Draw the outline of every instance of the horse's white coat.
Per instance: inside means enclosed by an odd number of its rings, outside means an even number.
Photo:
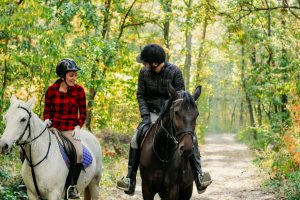
[[[54,135],[50,134],[51,145],[49,153],[46,159],[34,168],[36,176],[37,183],[42,197],[51,200],[57,200],[64,196],[64,187],[66,179],[68,173],[68,169],[60,153],[57,141]],[[37,115],[32,112],[32,110],[34,103],[34,99],[31,99],[26,103],[19,100],[13,95],[11,99],[11,104],[5,116],[6,123],[6,127],[0,141],[0,151],[6,153],[18,139],[25,129],[29,116],[26,111],[17,106],[21,106],[25,108],[30,112],[32,116],[30,120],[31,136],[31,140],[41,133],[45,126],[42,121]],[[88,148],[92,155],[93,161],[91,165],[83,171],[82,170],[77,185],[78,190],[82,192],[87,186],[90,190],[92,199],[98,200],[99,193],[98,189],[102,171],[102,157],[101,148],[96,137],[89,132],[82,129],[81,134],[81,139],[83,144]],[[37,163],[44,158],[47,153],[49,141],[49,135],[47,129],[40,137],[31,143],[33,164]],[[21,174],[27,188],[29,199],[32,200],[38,199],[37,196],[33,181],[30,167],[26,159],[22,167]],[[28,129],[20,142],[28,141],[27,138],[29,133]],[[29,156],[29,145],[24,145],[26,153]]]

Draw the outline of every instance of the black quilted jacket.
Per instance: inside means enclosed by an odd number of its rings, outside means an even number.
[[[169,81],[176,91],[183,90],[185,89],[183,77],[181,72],[179,68],[175,65],[166,62],[164,66],[162,71],[158,73],[151,71],[144,66],[140,71],[138,80],[138,84],[137,97],[141,116],[146,114],[150,114],[150,112],[159,113],[162,105],[164,101],[168,99],[169,97],[167,89],[167,81]]]

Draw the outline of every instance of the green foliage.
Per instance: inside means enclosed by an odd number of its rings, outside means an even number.
[[[266,183],[267,186],[274,189],[275,190],[277,190],[280,195],[285,197],[285,199],[290,200],[300,200],[300,187],[299,183],[300,179],[300,175],[299,172],[291,172],[285,177],[276,177],[270,180]]]
[[[17,182],[5,185],[6,186],[0,186],[0,198],[4,200],[17,200],[21,199],[23,200],[28,199],[27,194],[25,191],[21,190],[19,186],[21,182],[21,181],[20,177],[17,181],[16,179]]]
[[[257,127],[259,128],[248,127],[240,132],[237,136],[238,140],[242,141],[250,145],[253,149],[264,150],[267,148],[277,149],[278,150],[282,145],[281,136],[277,133],[273,132],[269,129],[265,127]]]
[[[300,180],[300,176],[299,172],[293,172],[287,176],[287,182],[285,186],[284,184],[284,193],[285,193],[288,200],[300,200],[300,183],[299,185]]]
[[[0,198],[4,200],[11,200],[28,199],[27,196],[26,192],[25,192],[19,187],[22,183],[22,179],[20,174],[21,166],[21,162],[19,158],[18,157],[18,149],[14,149],[12,153],[8,156],[9,155],[3,155],[5,156],[0,155],[0,162],[4,164],[0,166]]]

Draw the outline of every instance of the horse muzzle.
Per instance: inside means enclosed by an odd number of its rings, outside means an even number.
[[[9,154],[11,152],[11,148],[9,144],[5,142],[0,141],[0,153],[3,154]]]
[[[178,146],[179,154],[181,157],[185,157],[186,158],[190,156],[193,152],[193,139],[190,134],[185,134],[181,139]]]

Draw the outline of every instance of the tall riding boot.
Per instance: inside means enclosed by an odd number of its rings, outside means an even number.
[[[191,165],[193,170],[194,178],[196,185],[198,193],[200,194],[204,192],[205,192],[206,188],[210,185],[212,181],[209,173],[202,172],[201,164],[200,155],[198,147],[198,142],[196,138],[194,138],[194,142],[193,155],[190,159]]]
[[[71,172],[70,182],[70,186],[67,189],[67,199],[80,199],[80,197],[78,193],[78,191],[76,187],[77,183],[82,167],[82,163],[76,163],[76,165],[74,165],[74,169]]]
[[[122,178],[122,179],[117,182],[117,188],[118,188],[125,191],[126,194],[130,195],[134,195],[135,190],[136,180],[137,171],[139,166],[140,160],[140,149],[135,149],[131,147],[130,148],[128,166],[128,172],[127,176]]]

